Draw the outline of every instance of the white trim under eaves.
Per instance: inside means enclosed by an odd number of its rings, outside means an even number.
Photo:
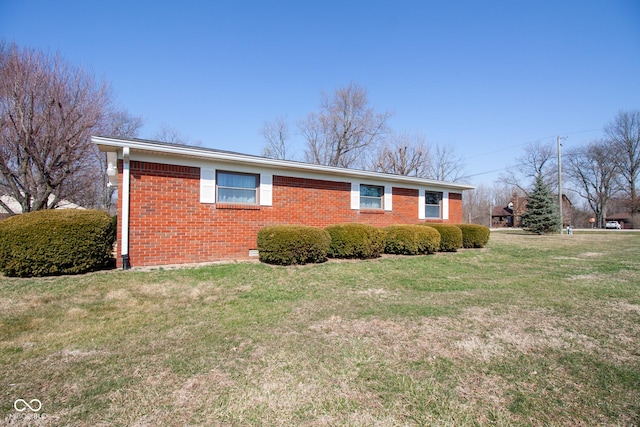
[[[337,177],[342,181],[371,181],[392,183],[397,186],[401,183],[413,186],[429,187],[459,191],[470,190],[477,187],[471,185],[438,181],[421,178],[342,168],[285,160],[273,159],[205,148],[134,139],[124,139],[93,136],[90,140],[99,147],[101,151],[110,151],[128,146],[132,153],[136,151],[183,157],[208,161],[217,161],[247,165],[260,166],[281,171],[290,171],[309,172],[320,175]]]

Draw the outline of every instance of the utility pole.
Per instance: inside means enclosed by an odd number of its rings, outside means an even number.
[[[562,166],[561,147],[562,145],[560,140],[567,139],[567,137],[563,137],[561,138],[558,134],[557,139],[557,151],[558,161],[557,159],[558,167],[558,199],[559,205],[560,227],[560,234],[564,233],[563,232],[563,208],[562,187]]]

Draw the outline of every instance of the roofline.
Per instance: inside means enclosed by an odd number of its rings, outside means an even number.
[[[101,151],[114,151],[107,148],[109,147],[118,149],[128,147],[132,150],[143,151],[148,151],[165,154],[209,160],[215,160],[264,166],[277,168],[361,178],[410,183],[416,185],[444,187],[459,190],[471,190],[476,188],[475,186],[400,175],[320,165],[296,161],[275,159],[208,148],[139,139],[129,139],[99,136],[91,136],[91,142],[97,145]]]

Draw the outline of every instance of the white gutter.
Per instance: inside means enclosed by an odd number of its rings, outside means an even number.
[[[127,147],[133,150],[145,151],[204,159],[259,165],[268,167],[291,170],[308,171],[318,173],[368,179],[375,179],[396,182],[404,182],[424,186],[445,188],[460,190],[469,190],[477,188],[472,185],[439,181],[435,180],[374,172],[328,166],[285,160],[273,159],[205,148],[142,140],[131,140],[94,136],[90,140],[98,146],[107,147],[122,148]],[[105,151],[102,147],[101,151]]]
[[[125,146],[123,149],[123,181],[121,190],[122,194],[122,207],[121,230],[121,252],[123,267],[124,271],[130,268],[129,251],[129,225],[130,191],[130,148]]]

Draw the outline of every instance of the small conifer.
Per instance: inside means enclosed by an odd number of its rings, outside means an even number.
[[[559,230],[560,224],[559,215],[556,208],[554,198],[548,187],[543,181],[541,176],[538,176],[532,193],[528,199],[526,209],[522,216],[523,227],[527,230],[539,234],[553,232]]]

